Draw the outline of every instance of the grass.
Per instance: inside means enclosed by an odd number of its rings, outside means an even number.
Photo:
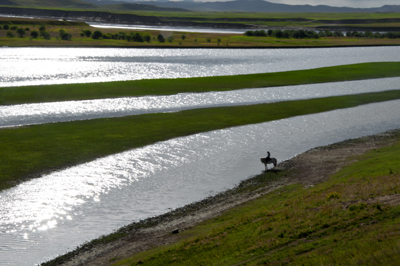
[[[372,93],[316,99],[243,106],[200,109],[169,113],[149,114],[108,119],[99,119],[18,127],[0,129],[0,159],[0,189],[8,188],[20,182],[47,172],[89,161],[93,159],[177,137],[203,132],[231,127],[263,122],[343,108],[353,107],[364,104],[391,100],[400,98],[400,90],[377,93]]]
[[[221,18],[244,19],[248,18],[255,19],[282,19],[303,18],[309,20],[333,20],[356,19],[377,19],[400,18],[400,13],[294,13],[292,12],[288,13],[270,12],[272,13],[254,12],[189,12],[191,13],[183,12],[172,12],[150,11],[131,11],[131,13],[139,15],[149,16],[168,17],[188,17],[199,18],[205,20],[209,19],[213,20]]]
[[[72,40],[68,41],[57,40],[58,34],[57,30],[51,33],[51,40],[46,40],[42,38],[32,39],[27,35],[22,38],[17,37],[11,38],[6,37],[7,30],[0,30],[0,46],[17,47],[109,47],[120,47],[129,48],[146,47],[150,48],[154,47],[167,48],[277,48],[282,47],[289,48],[324,47],[369,46],[383,46],[400,45],[400,39],[392,39],[384,38],[380,39],[347,37],[326,37],[318,39],[280,39],[272,37],[252,37],[242,38],[241,34],[211,33],[193,33],[171,32],[167,35],[175,39],[171,42],[160,43],[155,39],[158,34],[162,34],[166,36],[166,31],[146,31],[152,38],[152,42],[129,42],[125,40],[116,40],[112,39],[102,40],[94,40],[89,37],[80,37],[81,29],[88,29],[92,31],[100,30],[92,27],[79,27],[78,29],[66,32],[73,35]],[[105,33],[122,31],[126,33],[135,32],[139,32],[142,30],[118,30],[100,29],[101,32]],[[179,38],[184,34],[188,37],[184,41]],[[211,43],[206,40],[211,38]],[[221,42],[216,41],[221,38]]]
[[[341,170],[326,182],[310,188],[305,188],[299,185],[287,186],[267,195],[226,212],[218,217],[205,222],[194,228],[182,233],[183,240],[171,245],[150,250],[118,262],[112,265],[135,265],[139,264],[152,265],[281,265],[285,264],[296,265],[398,265],[400,261],[400,226],[400,206],[389,206],[372,200],[372,203],[366,203],[366,199],[372,199],[383,196],[398,196],[400,181],[400,165],[398,155],[400,151],[399,139],[394,145],[373,151],[353,159],[357,162]],[[386,167],[377,167],[382,159]],[[263,178],[268,179],[273,172]],[[390,167],[392,174],[387,173]]]
[[[187,92],[225,91],[246,88],[252,88],[295,85],[317,83],[343,81],[368,79],[400,76],[400,62],[381,62],[379,63],[368,63],[321,68],[315,69],[283,72],[245,75],[204,77],[196,78],[161,79],[109,82],[97,83],[54,85],[33,86],[0,88],[0,105],[75,100],[106,98],[130,96],[159,95],[168,95]]]
[[[141,30],[121,29],[101,29],[89,26],[83,22],[72,22],[37,19],[29,20],[18,19],[8,18],[0,18],[0,26],[7,24],[24,28],[29,27],[30,29],[23,38],[17,37],[10,38],[6,36],[8,30],[0,29],[0,46],[19,47],[33,47],[37,46],[56,47],[157,47],[202,48],[253,48],[258,47],[262,48],[275,47],[326,47],[351,46],[400,45],[400,39],[392,39],[386,38],[378,39],[372,38],[338,37],[326,37],[318,39],[279,39],[272,37],[246,37],[241,34],[217,33],[194,33],[170,32],[155,30],[151,30],[145,31]],[[121,32],[128,34],[133,33],[144,32],[152,37],[151,42],[129,42],[125,40],[104,39],[100,40],[95,40],[90,37],[81,37],[83,30],[100,31],[105,34],[109,33],[114,34]],[[30,32],[34,30],[38,31],[41,24],[46,25],[46,30],[51,36],[51,40],[46,40],[42,37],[36,38],[30,38]],[[303,23],[309,26],[317,26],[308,24],[311,22],[261,22],[260,24],[267,23],[268,27],[281,26],[293,27],[293,23],[298,27],[304,27]],[[355,26],[388,27],[396,28],[398,23],[389,22],[385,23],[371,23],[369,24],[355,24]],[[60,28],[73,36],[70,41],[60,40],[59,35]],[[163,43],[158,42],[156,38],[159,33],[166,37],[171,36],[174,38],[171,42],[167,41]],[[181,39],[183,33],[186,37],[185,41]]]

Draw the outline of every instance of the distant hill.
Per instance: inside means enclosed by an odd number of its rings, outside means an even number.
[[[134,4],[139,3],[139,1],[131,1],[129,0],[125,1],[121,1],[103,0],[82,0],[84,1],[93,4],[101,6],[106,5],[127,4],[125,3]],[[144,1],[143,4],[145,4]]]
[[[145,3],[133,2],[135,3],[129,2],[131,3],[120,1],[119,2],[106,0],[108,1],[89,0],[85,1],[77,0],[0,0],[0,5],[10,6],[17,7],[31,7],[38,8],[42,7],[49,8],[68,8],[75,9],[73,8],[84,9],[91,9],[93,10],[98,9],[114,11],[164,11],[185,12],[189,12],[190,10],[185,9],[177,7],[162,7]],[[1,14],[1,8],[0,11]]]
[[[159,0],[154,1],[132,0],[119,1],[105,0],[0,0],[0,5],[10,6],[39,7],[71,8],[88,9],[107,9],[115,11],[141,10],[160,11],[174,11],[178,12],[197,11],[228,11],[251,12],[301,12],[308,13],[312,12],[335,13],[342,13],[367,12],[371,13],[380,12],[400,12],[400,5],[388,5],[377,8],[362,8],[340,7],[335,7],[324,5],[313,6],[309,5],[292,5],[271,3],[263,0],[238,0],[223,2],[195,2],[192,0],[177,1]]]
[[[14,2],[7,0],[0,0],[0,5],[6,5],[13,6],[17,6],[18,4]]]
[[[400,12],[400,5],[385,5],[383,6],[379,8],[378,8],[376,12]]]
[[[91,3],[79,0],[0,0],[0,5],[18,6],[25,7],[47,7],[68,8],[75,8],[90,9],[97,8],[97,6]],[[0,12],[1,14],[1,9]]]
[[[158,6],[139,3],[121,3],[123,4],[103,5],[102,4],[101,9],[113,10],[118,11],[161,11],[180,12],[190,12],[192,11],[186,9],[173,7],[160,7]]]
[[[362,8],[340,7],[335,7],[324,5],[313,6],[309,5],[292,5],[271,3],[263,0],[241,0],[222,2],[205,2],[183,1],[166,1],[162,0],[158,1],[143,1],[125,0],[128,2],[139,2],[145,4],[154,5],[162,7],[174,7],[187,9],[195,11],[233,11],[256,12],[312,12],[335,13],[342,13],[346,12],[350,13],[357,12],[400,12],[400,5],[384,6],[377,8]],[[91,2],[96,0],[85,0]]]

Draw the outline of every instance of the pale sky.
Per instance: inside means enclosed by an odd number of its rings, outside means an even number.
[[[294,5],[323,5],[336,6],[343,7],[341,6],[352,7],[366,8],[373,7],[380,7],[384,5],[400,5],[400,0],[265,0],[272,3],[278,3]],[[194,0],[204,2],[208,1],[233,1],[231,0]]]
[[[306,4],[313,5],[323,5],[336,6],[357,7],[363,8],[374,7],[380,7],[384,5],[400,5],[400,0],[267,0],[268,2],[288,4],[295,5],[302,5]]]

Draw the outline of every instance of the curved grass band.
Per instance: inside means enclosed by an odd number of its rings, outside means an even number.
[[[380,62],[376,63],[367,63],[320,68],[314,69],[283,72],[228,76],[222,76],[191,78],[165,79],[157,79],[111,82],[76,84],[32,86],[0,88],[0,105],[74,100],[93,99],[132,96],[157,95],[168,95],[187,92],[199,92],[235,90],[239,89],[294,85],[318,83],[344,81],[393,77],[400,76],[400,62]]]
[[[0,129],[0,189],[5,189],[25,179],[36,176],[42,173],[89,161],[97,158],[180,136],[185,136],[201,132],[275,120],[294,116],[312,114],[336,109],[354,107],[359,105],[396,99],[400,99],[400,90],[333,97],[316,99],[280,102],[267,104],[189,110],[173,113],[166,113],[148,114],[108,119],[99,119],[8,128]]]

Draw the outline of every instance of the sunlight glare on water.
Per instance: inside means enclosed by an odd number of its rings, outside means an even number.
[[[186,27],[170,26],[161,26],[139,25],[116,24],[98,23],[94,22],[88,22],[89,25],[96,28],[115,28],[123,29],[146,30],[159,30],[171,32],[185,32],[183,33],[192,32],[215,33],[231,33],[242,34],[248,29],[244,29],[218,28],[194,27],[190,27],[184,26]]]
[[[0,106],[0,127],[19,126],[24,125],[89,119],[144,114],[144,113],[167,112],[198,108],[202,108],[222,106],[252,104],[291,100],[305,99],[341,95],[375,92],[389,90],[400,89],[400,78],[387,78],[381,79],[316,84],[253,89],[247,89],[223,92],[195,93],[184,93],[168,96],[154,96],[130,97],[110,99],[46,103]]]
[[[273,72],[323,67],[328,66],[359,63],[363,62],[400,61],[400,47],[377,47],[343,48],[293,49],[157,49],[113,48],[9,48],[1,47],[0,52],[0,87],[8,87],[34,85],[96,82],[126,80],[171,78],[245,74]]]
[[[88,163],[52,173],[37,179],[30,180],[0,193],[0,246],[0,260],[5,265],[31,265],[63,253],[86,241],[110,232],[116,228],[134,221],[163,213],[167,211],[201,199],[209,195],[232,187],[245,178],[259,173],[264,167],[258,159],[265,156],[267,149],[280,161],[290,158],[313,147],[380,132],[400,127],[400,101],[398,100],[305,116],[301,116],[265,123],[208,132],[170,140],[99,159]]]

